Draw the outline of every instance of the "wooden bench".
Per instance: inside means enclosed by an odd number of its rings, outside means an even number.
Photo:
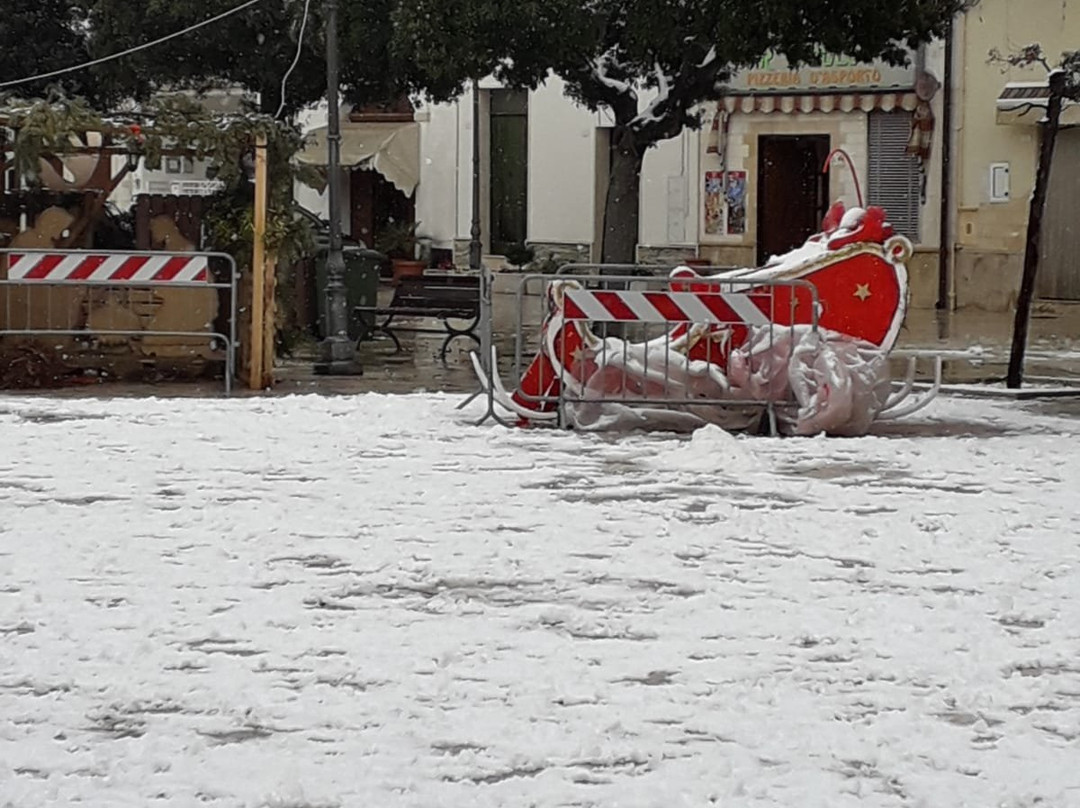
[[[400,278],[389,306],[356,307],[354,311],[364,319],[370,318],[369,330],[382,332],[393,341],[397,353],[403,349],[395,331],[404,331],[424,333],[446,333],[440,352],[440,360],[445,361],[449,343],[458,336],[467,336],[479,344],[480,340],[475,331],[480,321],[480,275],[462,275],[434,273],[420,276],[405,276]],[[443,330],[398,324],[398,318],[428,318],[442,320]],[[463,329],[450,320],[463,321],[467,323]]]

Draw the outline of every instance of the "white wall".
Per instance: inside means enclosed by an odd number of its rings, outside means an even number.
[[[324,219],[329,219],[329,202],[328,187],[321,191],[297,182],[294,186],[295,202]],[[318,104],[301,111],[298,116],[298,123],[303,134],[328,124],[328,107],[324,100]],[[342,169],[341,174],[341,208],[340,219],[343,233],[350,234],[351,223],[350,179],[348,170]],[[341,114],[344,116],[348,114],[349,107],[343,105]]]
[[[572,103],[563,93],[563,82],[554,76],[529,96],[528,241],[590,244],[593,239],[594,173],[596,115]],[[451,239],[469,240],[472,215],[472,175],[473,119],[472,92],[469,88],[456,102],[429,106],[421,117],[421,180],[417,192],[417,218],[422,221],[421,230],[435,238],[437,246],[449,246]],[[487,170],[489,90],[499,88],[499,83],[489,78],[480,83],[481,206],[483,223],[487,221],[489,175]]]
[[[697,244],[697,166],[698,132],[684,130],[679,136],[662,142],[648,151],[644,160],[641,182],[640,217],[640,241],[642,246],[671,246]]]
[[[298,182],[294,188],[295,199],[298,204],[324,219],[329,219],[329,201],[328,188],[321,192]],[[350,234],[351,224],[350,180],[348,171],[341,170],[341,203],[340,220],[343,233]]]
[[[936,247],[940,245],[940,240],[943,146],[943,104],[944,88],[942,85],[930,103],[935,119],[935,125],[927,174],[926,199],[920,210],[920,224],[919,245],[927,247]],[[945,75],[945,45],[943,40],[936,40],[925,47],[925,70],[943,84]]]
[[[529,96],[529,162],[528,237],[530,241],[591,244],[594,238],[595,160],[596,115],[570,101],[564,94],[564,81],[554,75]]]
[[[432,147],[440,141],[434,138],[428,138],[422,131],[421,146],[421,162],[425,164],[429,160],[453,164],[456,177],[455,186],[456,204],[450,204],[450,200],[441,198],[437,189],[431,192],[422,183],[418,188],[418,205],[420,197],[434,196],[433,204],[444,206],[446,210],[439,216],[449,215],[454,222],[454,234],[457,239],[469,239],[472,213],[473,129],[473,94],[470,87],[457,101],[450,105],[454,112],[452,121],[447,117],[441,118],[445,125],[452,125],[456,150],[456,160],[449,151],[442,153]],[[484,121],[487,114],[486,94],[481,90],[481,104],[479,110],[481,161],[486,150],[486,127]],[[481,176],[481,210],[486,209],[485,172]],[[433,119],[432,126],[437,124]]]
[[[460,110],[457,104],[429,105],[419,110],[416,117],[420,122],[420,179],[416,194],[416,218],[418,222],[418,235],[432,239],[433,247],[450,248],[457,233],[457,214],[461,206],[458,191],[460,161],[458,121]]]
[[[119,209],[124,211],[128,210],[133,206],[135,193],[134,188],[134,179],[130,173],[123,178],[118,186],[111,194],[108,201]],[[114,177],[121,171],[127,161],[126,156],[112,156],[111,161],[111,172]]]
[[[597,152],[597,128],[611,125],[606,116],[578,106],[564,95],[564,81],[553,75],[529,97],[529,150],[528,241],[588,245],[596,240],[597,209],[602,210],[602,200],[597,197],[597,160],[607,158]],[[471,88],[458,101],[426,107],[421,116],[421,180],[417,190],[417,216],[424,234],[433,236],[437,247],[450,247],[452,240],[469,240],[471,226],[473,117]],[[643,165],[641,207],[641,244],[648,246],[693,245],[698,239],[699,174],[698,132],[688,131],[648,151]],[[483,220],[487,220],[487,91],[501,86],[492,78],[481,80],[480,138],[482,157],[481,189]],[[643,107],[652,99],[644,93],[640,102]]]
[[[295,200],[298,204],[323,218],[328,218],[328,196],[324,189],[323,193],[301,183],[296,183],[294,187]],[[303,133],[307,133],[317,128],[327,125],[327,106],[324,101],[317,105],[301,111],[298,116],[298,123]]]

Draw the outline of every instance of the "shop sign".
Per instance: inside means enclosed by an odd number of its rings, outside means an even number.
[[[768,54],[756,65],[733,76],[729,85],[733,93],[753,94],[782,93],[786,94],[837,91],[884,91],[913,89],[915,82],[914,52],[911,52],[906,66],[894,66],[880,60],[862,64],[849,57],[824,53],[813,65],[807,64],[793,69],[782,55]]]

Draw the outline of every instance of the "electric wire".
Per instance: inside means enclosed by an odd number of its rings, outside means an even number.
[[[31,83],[67,74],[112,61],[159,45],[210,25],[242,11],[263,1],[264,0],[249,0],[238,6],[214,17],[192,25],[182,30],[147,43],[142,44],[117,53],[78,65],[24,78],[0,83],[0,90],[10,87]]]
[[[281,117],[286,105],[286,93],[287,83],[292,73],[295,69],[301,57],[304,41],[304,36],[308,21],[311,0],[305,0],[305,4],[303,17],[299,33],[297,49],[294,60],[284,75],[282,81],[279,107],[274,117],[277,119]]]

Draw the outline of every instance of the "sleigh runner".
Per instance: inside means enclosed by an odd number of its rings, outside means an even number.
[[[909,240],[894,233],[880,207],[844,209],[839,203],[830,210],[821,230],[801,247],[758,267],[702,277],[688,267],[677,267],[668,278],[650,283],[638,277],[604,278],[622,288],[594,289],[574,277],[549,281],[545,292],[548,306],[541,328],[540,347],[511,394],[498,377],[494,352],[487,367],[474,355],[474,366],[492,402],[515,415],[520,424],[558,422],[588,428],[647,425],[685,428],[712,422],[730,429],[749,428],[766,414],[771,431],[789,434],[864,434],[874,420],[912,412],[928,403],[937,390],[911,401],[914,357],[902,388],[893,392],[887,365],[906,313],[908,286],[906,263],[913,251]],[[636,341],[597,334],[605,323],[661,327],[660,335]]]

